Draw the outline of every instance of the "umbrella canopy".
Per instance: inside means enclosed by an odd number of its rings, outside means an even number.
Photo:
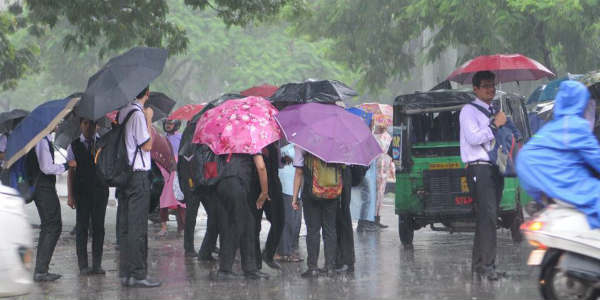
[[[374,125],[377,126],[388,127],[392,125],[393,121],[393,110],[392,106],[388,104],[376,103],[364,103],[357,106],[364,111],[373,113],[373,117]]]
[[[159,92],[150,92],[149,98],[144,105],[147,107],[152,107],[154,112],[152,122],[156,122],[165,118],[170,114],[176,103],[176,101],[172,99],[163,93]]]
[[[136,47],[121,55],[112,58],[95,74],[88,80],[88,84],[83,99],[76,109],[76,115],[89,119],[96,120],[108,113],[131,102],[146,86],[162,73],[167,56],[167,50],[158,48]]]
[[[7,112],[0,113],[0,134],[5,134],[11,131],[23,118],[27,116],[30,112],[25,110],[19,109],[15,109]]]
[[[278,107],[283,107],[290,104],[296,104],[314,102],[335,104],[338,101],[342,101],[351,97],[358,96],[358,93],[340,81],[334,80],[325,80],[321,81],[308,81],[301,83],[289,83],[282,86],[269,98],[272,103]]]
[[[277,86],[267,84],[263,84],[263,85],[253,87],[240,92],[240,94],[247,97],[250,96],[256,96],[266,98],[270,97],[278,90]]]
[[[383,152],[369,129],[361,118],[338,106],[318,103],[309,103],[298,105],[290,106],[280,112],[276,117],[288,141],[295,144],[326,162],[360,165],[368,166],[373,159]]]
[[[197,114],[207,105],[204,104],[188,104],[179,108],[170,114],[168,118],[170,120],[184,120],[189,121]]]
[[[6,160],[4,168],[8,169],[13,163],[26,154],[43,138],[55,129],[65,116],[71,112],[81,98],[67,98],[65,99],[48,101],[35,108],[32,112],[19,123],[8,137],[6,155]]]
[[[152,142],[151,157],[154,162],[158,164],[165,169],[170,171],[174,169],[176,163],[171,144],[165,136],[159,134],[156,128],[152,127],[151,132],[152,138]]]
[[[278,112],[276,108],[271,105],[269,101],[261,97],[250,96],[245,98],[229,100],[218,106],[205,112],[200,118],[197,124],[192,143],[199,143],[208,145],[214,153],[218,155],[222,154],[237,153],[253,154],[260,153],[263,148],[281,138],[281,131],[274,117]]]
[[[546,67],[535,60],[520,54],[497,54],[495,55],[480,56],[468,61],[451,73],[447,80],[454,81],[463,84],[471,84],[473,75],[479,71],[491,71],[495,73],[496,77],[496,82],[503,82],[522,81],[537,80],[546,77],[553,77],[556,75]]]

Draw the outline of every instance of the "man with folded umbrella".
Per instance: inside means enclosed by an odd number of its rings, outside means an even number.
[[[80,275],[102,275],[106,273],[101,267],[105,229],[104,226],[106,209],[108,201],[108,186],[104,185],[97,176],[94,161],[97,135],[95,121],[81,118],[80,123],[81,135],[68,146],[66,161],[75,161],[78,167],[69,169],[68,178],[68,206],[76,209],[76,250]],[[91,221],[92,243],[92,268],[89,267],[87,250],[88,232]]]
[[[128,182],[123,188],[118,208],[120,212],[119,228],[120,246],[120,265],[119,269],[121,284],[127,287],[160,287],[161,282],[150,279],[147,275],[147,235],[148,227],[147,223],[150,200],[150,190],[149,173],[151,166],[151,158],[152,140],[151,131],[153,111],[150,107],[144,109],[144,105],[149,97],[149,87],[145,87],[136,97],[136,100],[119,111],[118,123],[122,123],[130,111],[136,110],[125,125],[125,145],[127,149],[129,162],[133,169],[133,173]]]
[[[75,160],[64,164],[55,164],[54,159],[54,147],[50,136],[46,136],[36,144],[35,150],[28,153],[27,164],[31,166],[30,169],[32,178],[35,178],[35,189],[33,197],[41,222],[41,229],[38,241],[38,250],[36,256],[36,264],[34,274],[34,281],[54,281],[62,277],[59,274],[49,273],[49,265],[56,245],[62,229],[61,210],[59,200],[56,189],[56,175],[64,173],[68,168],[77,166]]]

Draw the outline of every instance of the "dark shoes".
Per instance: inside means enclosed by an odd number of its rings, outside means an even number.
[[[161,286],[161,282],[150,279],[147,277],[144,279],[139,280],[131,277],[127,278],[123,277],[121,277],[121,285],[125,287],[131,287],[148,288],[152,288]]]
[[[106,271],[100,267],[93,267],[90,274],[93,275],[105,275],[106,273]]]
[[[256,271],[252,272],[245,272],[244,275],[246,279],[257,280],[263,279],[267,280],[271,277],[268,274],[260,271]]]
[[[39,282],[45,282],[54,281],[62,277],[60,274],[48,273],[35,273],[34,276],[34,281]]]
[[[107,273],[100,267],[94,267],[92,268],[86,267],[80,269],[80,274],[81,276],[94,275],[104,275]]]
[[[350,265],[341,265],[336,267],[335,271],[339,273],[343,273],[344,272],[349,273],[353,273],[354,271],[354,265],[352,264]]]
[[[277,262],[272,259],[273,258],[269,259],[264,255],[262,257],[263,262],[264,262],[270,267],[274,269],[281,269],[281,265]]]
[[[302,279],[303,278],[315,278],[319,276],[319,270],[317,269],[310,269],[301,274]]]
[[[194,251],[185,251],[185,257],[188,258],[193,258],[198,257],[198,253],[197,253]]]
[[[478,280],[497,281],[508,276],[505,272],[489,271],[487,272],[474,272],[473,274],[474,278]]]
[[[381,228],[374,222],[366,220],[360,220],[359,219],[358,224],[356,231],[359,232],[376,232],[380,231]]]

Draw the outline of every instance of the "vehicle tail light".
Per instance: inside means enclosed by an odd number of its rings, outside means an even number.
[[[529,221],[522,224],[520,227],[521,230],[532,231],[538,231],[542,229],[544,225],[544,223],[540,221],[532,220],[534,221]]]

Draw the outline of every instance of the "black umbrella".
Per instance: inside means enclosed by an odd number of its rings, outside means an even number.
[[[162,119],[166,118],[170,114],[176,103],[177,102],[164,94],[160,92],[150,92],[149,98],[145,105],[147,107],[151,107],[154,111],[152,122],[155,122]]]
[[[358,96],[358,93],[340,81],[334,80],[324,80],[320,81],[308,81],[301,83],[290,83],[283,85],[269,98],[271,102],[279,108],[280,108],[286,105],[312,102],[329,103],[334,104],[338,101],[342,101],[351,97]]]
[[[167,50],[159,48],[136,47],[121,55],[111,58],[106,65],[89,79],[85,94],[82,100],[74,112],[79,116],[94,120],[98,120],[107,113],[125,105],[130,102],[147,86],[157,77],[162,73],[167,56]]]
[[[11,131],[23,118],[27,116],[30,112],[25,110],[19,109],[15,109],[7,112],[0,113],[0,134],[5,134]]]

